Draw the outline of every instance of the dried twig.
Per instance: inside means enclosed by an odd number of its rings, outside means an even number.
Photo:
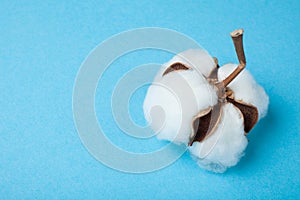
[[[238,59],[240,64],[238,66],[226,79],[222,81],[222,82],[224,86],[225,87],[236,78],[239,73],[245,68],[246,64],[246,60],[244,52],[243,43],[243,29],[239,29],[232,32],[231,35],[235,48]]]

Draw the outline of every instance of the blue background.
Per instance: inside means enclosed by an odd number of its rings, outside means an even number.
[[[159,1],[153,0],[148,2],[114,1],[56,1],[1,1],[0,7],[0,199],[54,199],[91,199],[100,198],[123,199],[153,199],[246,198],[300,198],[300,128],[299,121],[300,97],[298,89],[300,68],[299,63],[300,1],[294,1]],[[197,41],[223,64],[237,61],[228,32],[241,27],[245,28],[245,45],[248,62],[247,67],[270,96],[269,115],[259,123],[249,135],[250,143],[240,163],[223,174],[213,174],[200,169],[187,153],[169,167],[148,174],[131,174],[119,172],[104,166],[90,155],[80,141],[73,121],[72,106],[73,85],[80,66],[90,51],[102,41],[111,36],[125,30],[151,26],[174,29],[191,37]],[[109,102],[111,87],[121,75],[138,64],[147,63],[153,61],[163,63],[169,59],[170,55],[164,54],[160,57],[155,56],[155,52],[144,52],[137,56],[124,58],[124,67],[113,67],[107,72],[102,84],[107,85],[108,90],[101,94],[99,90],[96,95],[97,111],[105,114],[100,117],[105,130],[115,129],[115,125],[111,117]],[[143,148],[131,137],[132,143],[123,144],[118,137],[112,137],[113,142],[125,149],[139,152],[154,150],[153,145],[164,144],[152,137],[148,142],[143,141]],[[132,118],[138,123],[143,124],[142,103],[146,88],[142,88],[135,93],[130,102]],[[123,135],[117,130],[110,133],[117,135]]]

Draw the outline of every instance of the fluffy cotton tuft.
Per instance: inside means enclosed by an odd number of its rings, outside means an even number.
[[[183,52],[175,56],[168,62],[163,65],[154,80],[153,84],[149,88],[144,103],[144,113],[146,119],[157,134],[157,138],[177,143],[182,143],[188,145],[189,139],[192,132],[192,123],[193,117],[201,111],[217,104],[218,98],[215,90],[213,86],[209,84],[205,78],[209,75],[214,66],[214,62],[211,56],[204,50],[198,49]],[[199,166],[208,170],[220,173],[224,172],[227,168],[236,165],[243,154],[248,142],[244,134],[244,122],[240,111],[229,102],[222,109],[223,115],[213,135],[201,142],[194,142],[192,146],[188,148],[192,156],[196,159]],[[244,69],[237,78],[228,85],[233,92],[236,100],[242,100],[247,103],[256,106],[259,112],[259,118],[266,116],[269,101],[268,97],[262,87],[258,85],[248,71]],[[234,64],[228,64],[221,67],[218,72],[219,81],[224,79],[238,66]],[[171,72],[163,76],[164,71],[175,62],[179,62],[191,68],[188,70],[180,70]]]
[[[213,60],[205,50],[191,50],[178,54],[170,61],[162,66],[153,83],[149,88],[143,105],[145,117],[155,132],[158,132],[157,138],[171,141],[175,143],[188,143],[191,130],[191,123],[193,116],[202,110],[217,103],[217,96],[213,88],[197,70],[201,70],[208,75],[209,71],[213,68]],[[167,67],[176,62],[180,62],[188,66],[193,66],[193,70],[183,71],[178,71],[170,73],[166,76],[162,76]],[[205,62],[201,62],[202,59]]]
[[[227,86],[229,87],[234,91],[234,95],[236,100],[243,100],[243,101],[253,105],[256,106],[259,112],[259,116],[260,118],[264,117],[267,113],[269,101],[269,98],[263,88],[258,84],[256,82],[253,77],[247,69],[245,69]],[[237,64],[226,64],[219,69],[218,76],[219,80],[223,80],[224,79],[231,73],[232,73],[237,66]]]
[[[243,153],[248,143],[247,139],[244,135],[243,119],[241,117],[238,110],[231,104],[226,104],[223,108],[223,115],[219,125],[213,135],[202,142],[194,142],[192,146],[189,148],[190,152],[197,161],[198,165],[210,171],[213,171],[218,173],[222,173],[229,167],[236,165],[244,153]]]

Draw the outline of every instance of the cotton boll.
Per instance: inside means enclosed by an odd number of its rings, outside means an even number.
[[[171,141],[175,143],[181,143],[188,144],[191,131],[191,123],[193,116],[197,114],[198,111],[213,105],[217,103],[217,97],[212,86],[208,84],[206,80],[193,70],[187,71],[179,71],[175,73],[169,73],[162,79],[153,83],[149,88],[143,106],[146,119],[149,123],[155,132],[159,132],[157,138]],[[152,109],[158,106],[165,112],[163,116],[158,109],[154,110]],[[161,128],[162,121],[166,121]]]
[[[242,100],[245,102],[253,105],[256,106],[259,112],[259,117],[261,118],[265,116],[268,110],[269,98],[263,88],[259,85],[256,82],[250,73],[247,69],[244,69],[228,86],[229,88],[233,90],[235,99],[238,100]],[[237,66],[236,64],[226,64],[220,68],[218,72],[218,76],[219,80],[223,80],[231,73],[232,73]]]
[[[194,142],[192,146],[188,148],[190,152],[197,161],[197,164],[203,168],[213,172],[222,173],[229,167],[236,165],[242,156],[248,142],[246,137],[244,135],[243,119],[242,119],[240,111],[231,104],[227,103],[223,108],[223,115],[219,125],[216,130],[215,133],[202,142]]]
[[[218,81],[213,74],[209,77],[216,64],[213,59],[206,51],[201,49],[197,50],[193,49],[181,53],[175,56],[168,62],[163,65],[157,74],[152,85],[150,86],[146,95],[143,108],[146,119],[149,123],[154,131],[158,133],[157,138],[167,140],[176,143],[191,144],[188,148],[192,156],[196,159],[199,166],[211,171],[222,173],[229,167],[236,165],[244,153],[243,153],[248,143],[245,132],[249,126],[244,127],[245,122],[251,122],[253,118],[255,120],[253,124],[245,123],[251,126],[249,130],[253,127],[256,122],[257,116],[257,110],[260,118],[266,115],[269,101],[268,97],[263,88],[257,84],[250,73],[245,69],[225,88],[220,87],[220,82],[228,77],[236,68],[237,64],[227,64],[214,71],[218,73]],[[221,105],[221,116],[220,121],[217,121],[215,128],[209,135],[209,129],[204,129],[210,121],[203,119],[203,126],[199,128],[199,136],[190,142],[190,138],[193,131],[195,117],[209,116],[218,113],[204,113],[211,108],[220,108],[216,104]],[[234,106],[230,100],[232,97],[229,90],[233,90],[233,101],[239,101],[254,112],[251,119],[246,115],[247,119],[243,116],[244,109]],[[172,70],[165,74],[168,69]]]

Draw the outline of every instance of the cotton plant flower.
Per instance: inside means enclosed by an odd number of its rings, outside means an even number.
[[[146,119],[157,134],[159,139],[167,140],[177,144],[185,144],[193,157],[199,166],[207,170],[219,173],[223,173],[228,168],[236,165],[243,155],[248,143],[246,136],[258,121],[267,114],[269,99],[263,88],[256,82],[248,70],[244,69],[246,65],[246,61],[244,53],[242,40],[243,30],[242,29],[232,32],[231,34],[239,61],[239,64],[229,64],[219,67],[217,58],[212,58],[204,49],[193,49],[182,52],[175,56],[168,62],[162,65],[146,95],[143,108]]]

